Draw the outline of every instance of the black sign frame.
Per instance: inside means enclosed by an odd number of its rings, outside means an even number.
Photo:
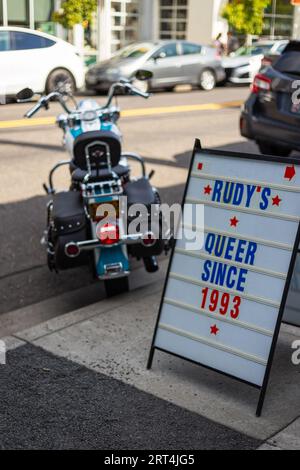
[[[172,248],[159,309],[147,364],[147,371],[152,368],[155,350],[160,351],[215,372],[221,375],[228,377],[257,389],[260,390],[260,394],[256,411],[256,416],[261,417],[269,381],[275,353],[281,326],[285,310],[288,295],[297,257],[299,251],[300,237],[300,221],[293,249],[287,277],[281,302],[268,360],[267,363],[265,375],[262,386],[259,386],[234,376],[174,353],[155,346],[155,341],[159,325],[171,268],[174,256],[176,246],[176,242]],[[200,139],[196,139],[190,163],[187,181],[181,206],[183,211],[195,157],[199,152],[207,155],[220,156],[226,158],[231,157],[286,164],[299,166],[299,160],[295,158],[252,154],[237,152],[233,152],[202,148]]]

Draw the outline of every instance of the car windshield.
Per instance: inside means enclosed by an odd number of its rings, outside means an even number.
[[[137,58],[141,57],[152,50],[153,48],[153,44],[148,43],[144,43],[144,44],[133,45],[123,48],[117,52],[114,56],[115,58],[119,58],[123,59],[128,58]]]
[[[242,47],[237,50],[234,54],[235,57],[244,56],[249,56],[260,55],[260,54],[264,55],[268,53],[271,49],[274,46],[271,44],[258,44],[247,47]]]

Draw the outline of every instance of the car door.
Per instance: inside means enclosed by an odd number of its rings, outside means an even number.
[[[182,42],[180,48],[181,46],[181,53],[182,53],[180,61],[182,70],[182,75],[185,83],[192,84],[199,84],[199,77],[205,61],[205,57],[202,53],[202,46],[194,43]]]
[[[182,70],[180,61],[179,50],[178,46],[176,42],[170,43],[163,46],[154,53],[147,63],[147,67],[153,74],[153,78],[151,81],[151,86],[156,88],[161,87],[170,87],[182,82],[183,78]]]

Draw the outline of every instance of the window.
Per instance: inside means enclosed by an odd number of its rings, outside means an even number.
[[[55,27],[52,21],[52,13],[55,9],[54,0],[34,0],[34,14],[35,28],[44,32],[50,33],[51,34],[55,33]]]
[[[7,2],[8,24],[9,25],[20,26],[25,27],[29,27],[29,1],[27,0],[10,0]]]
[[[10,48],[10,43],[9,32],[5,31],[1,31],[0,34],[0,52],[3,51],[8,51]]]
[[[263,34],[269,36],[273,38],[280,38],[285,37],[289,38],[292,36],[293,28],[293,20],[294,8],[292,5],[290,0],[272,0],[269,6],[265,12],[264,25],[264,29]]]
[[[188,6],[188,0],[160,0],[160,39],[186,39],[187,26]]]
[[[153,48],[153,44],[144,43],[146,44],[141,44],[137,46],[128,46],[118,51],[115,56],[117,57],[124,58],[137,58],[141,57],[147,53]]]
[[[197,54],[201,54],[202,47],[199,45],[194,44],[190,43],[183,43],[182,47],[183,53],[184,55]]]
[[[175,43],[173,43],[165,46],[160,49],[159,50],[155,55],[157,57],[167,58],[170,57],[174,57],[178,55],[177,51],[177,47]]]
[[[138,0],[117,0],[111,2],[112,28],[112,53],[119,49],[129,44],[137,41],[138,35],[138,26],[139,4]]]
[[[55,42],[46,38],[32,34],[14,31],[10,33],[11,35],[11,50],[19,50],[38,49],[43,48],[50,47],[55,44]]]

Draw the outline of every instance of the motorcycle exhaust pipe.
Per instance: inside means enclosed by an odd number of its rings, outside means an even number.
[[[158,271],[159,269],[158,263],[156,257],[152,256],[153,257],[149,257],[143,258],[144,265],[147,272],[150,273],[154,273]]]

